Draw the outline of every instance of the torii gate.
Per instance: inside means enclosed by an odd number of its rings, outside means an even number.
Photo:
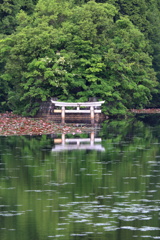
[[[101,105],[106,101],[88,102],[74,102],[76,103],[70,102],[62,102],[56,101],[52,99],[51,98],[51,102],[57,107],[61,107],[61,109],[55,109],[54,112],[57,113],[61,113],[62,123],[65,123],[65,113],[90,113],[91,123],[94,123],[94,117],[95,113],[101,113],[101,109],[96,109],[96,107],[101,107]],[[91,108],[89,110],[81,109],[80,108],[82,107],[87,107]],[[66,109],[66,107],[72,107],[77,109]]]

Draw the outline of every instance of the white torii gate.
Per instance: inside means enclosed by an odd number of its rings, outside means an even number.
[[[74,102],[76,103],[70,102],[62,102],[56,101],[52,99],[51,98],[51,102],[57,107],[61,107],[61,109],[55,109],[54,112],[57,113],[61,113],[62,121],[62,123],[65,123],[65,113],[90,113],[91,121],[91,123],[94,123],[94,117],[95,113],[101,113],[101,109],[94,109],[97,107],[101,107],[101,105],[106,101],[92,102]],[[91,110],[79,109],[82,107],[89,107],[90,109]],[[72,107],[77,109],[66,109],[66,107]]]

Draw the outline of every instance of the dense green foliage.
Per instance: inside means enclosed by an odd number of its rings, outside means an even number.
[[[159,85],[157,79],[159,80],[160,65],[159,30],[159,23],[160,14],[157,0],[143,1],[134,0],[130,1],[125,0],[113,1],[115,0],[101,1],[48,0],[30,1],[26,1],[20,0],[15,2],[11,11],[7,10],[13,1],[4,1],[1,5],[1,23],[8,21],[10,28],[2,29],[0,43],[1,54],[0,69],[1,73],[0,82],[0,91],[1,111],[9,109],[24,115],[34,115],[36,112],[41,101],[45,101],[52,97],[57,97],[61,100],[76,101],[87,101],[89,97],[95,97],[105,100],[104,112],[111,114],[125,114],[126,110],[132,108],[147,107],[151,102],[153,97],[157,100],[156,94],[159,93]]]

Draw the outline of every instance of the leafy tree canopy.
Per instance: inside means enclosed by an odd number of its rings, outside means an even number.
[[[14,33],[0,41],[1,57],[1,63],[4,67],[2,78],[7,85],[8,97],[8,106],[13,110],[25,114],[35,114],[37,103],[46,100],[51,97],[57,97],[62,100],[86,101],[88,98],[93,96],[106,101],[106,105],[104,111],[111,114],[124,113],[128,108],[141,107],[149,103],[151,99],[151,95],[156,85],[156,80],[155,73],[152,67],[152,60],[149,54],[148,48],[148,44],[143,33],[135,27],[127,16],[121,17],[115,21],[115,16],[119,13],[113,4],[107,3],[98,3],[92,0],[80,5],[75,5],[73,1],[57,0],[39,0],[32,15],[28,15],[22,10],[17,16],[18,26]]]

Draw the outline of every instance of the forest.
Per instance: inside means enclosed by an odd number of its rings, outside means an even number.
[[[160,0],[65,0],[2,0],[0,3],[0,112],[10,111],[25,116],[34,116],[42,102],[47,101],[52,97],[56,97],[61,101],[88,101],[89,98],[95,97],[99,100],[106,100],[103,108],[103,112],[109,115],[124,115],[129,109],[152,108],[159,108],[160,96]]]

